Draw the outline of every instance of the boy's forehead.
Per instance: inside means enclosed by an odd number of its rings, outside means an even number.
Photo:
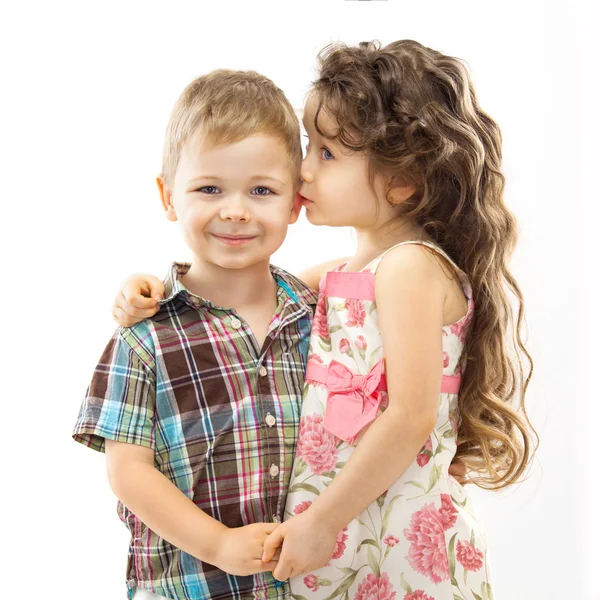
[[[198,172],[197,176],[202,175],[201,171],[207,169],[211,171],[210,175],[217,176],[216,168],[223,174],[236,174],[251,178],[256,177],[277,175],[281,178],[295,180],[298,176],[297,170],[287,156],[285,144],[281,138],[275,135],[266,133],[258,133],[238,139],[221,141],[218,137],[200,131],[190,137],[182,149],[180,165],[186,167],[186,171]]]

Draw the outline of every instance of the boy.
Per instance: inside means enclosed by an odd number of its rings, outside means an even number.
[[[270,257],[284,241],[288,224],[296,222],[301,207],[296,198],[301,158],[299,123],[289,102],[270,80],[256,73],[218,70],[195,80],[185,89],[174,108],[167,128],[162,171],[157,183],[167,219],[178,222],[194,257],[190,264],[175,263],[165,281],[164,298],[156,315],[128,329],[118,329],[105,349],[91,381],[73,433],[75,440],[106,454],[108,479],[118,499],[118,514],[131,531],[127,576],[128,598],[220,599],[231,598],[283,598],[289,596],[287,586],[278,586],[270,573],[277,562],[261,563],[262,543],[282,519],[298,429],[307,346],[317,294],[291,275],[270,265]]]

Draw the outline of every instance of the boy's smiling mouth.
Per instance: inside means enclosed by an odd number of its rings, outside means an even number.
[[[243,245],[250,242],[258,237],[257,235],[251,235],[229,234],[221,234],[211,233],[210,235],[216,239],[228,245],[233,246],[238,246]]]

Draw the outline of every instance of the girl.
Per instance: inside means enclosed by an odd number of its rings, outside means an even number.
[[[461,62],[406,39],[381,48],[377,43],[362,43],[357,47],[333,45],[321,52],[319,75],[305,105],[304,120],[309,142],[302,168],[300,196],[311,224],[355,227],[358,243],[356,255],[334,267],[330,262],[305,273],[305,281],[321,290],[311,337],[297,453],[287,501],[286,521],[266,539],[263,560],[270,560],[279,546],[283,546],[274,577],[289,581],[294,598],[444,600],[492,598],[484,534],[462,486],[447,471],[455,456],[470,470],[472,480],[483,488],[498,489],[518,481],[531,458],[536,437],[522,405],[533,365],[521,339],[523,297],[507,266],[516,240],[516,221],[504,205],[500,131],[494,121],[480,108],[467,70]],[[161,290],[147,277],[131,282],[127,289],[153,295]],[[128,313],[146,317],[121,297],[114,312],[130,325]],[[514,322],[506,287],[516,297],[518,308]]]

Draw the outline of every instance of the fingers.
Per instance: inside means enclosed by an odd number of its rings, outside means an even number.
[[[156,300],[138,295],[134,297],[127,297],[123,291],[115,300],[115,305],[122,309],[126,314],[137,321],[153,316],[158,311],[159,307]]]
[[[143,284],[135,281],[130,282],[126,282],[121,291],[123,297],[126,303],[130,305],[134,308],[143,309],[153,308],[157,304],[157,300],[153,296],[150,286],[145,281]],[[158,296],[158,291],[154,293]]]
[[[276,569],[277,565],[277,561],[272,561],[265,563],[261,560],[257,560],[252,562],[253,573],[268,572],[272,572]]]
[[[113,318],[120,326],[125,327],[129,327],[135,324],[136,320],[129,316],[123,309],[114,304],[112,314]]]
[[[162,281],[155,276],[147,275],[147,278],[149,286],[149,298],[153,299],[158,300],[162,299],[164,294],[164,285]]]
[[[460,462],[450,463],[449,474],[453,476],[458,479],[459,478],[463,478],[466,476],[467,472],[466,466]]]
[[[273,577],[280,581],[286,581],[292,574],[292,568],[288,565],[279,561],[273,571]]]
[[[461,485],[465,485],[471,482],[468,476],[468,472],[465,464],[461,462],[452,462],[449,468],[449,474],[457,480]]]
[[[280,547],[284,539],[280,528],[278,528],[270,534],[264,542],[263,547],[263,553],[262,558],[263,562],[271,561],[273,558],[278,547]]]

